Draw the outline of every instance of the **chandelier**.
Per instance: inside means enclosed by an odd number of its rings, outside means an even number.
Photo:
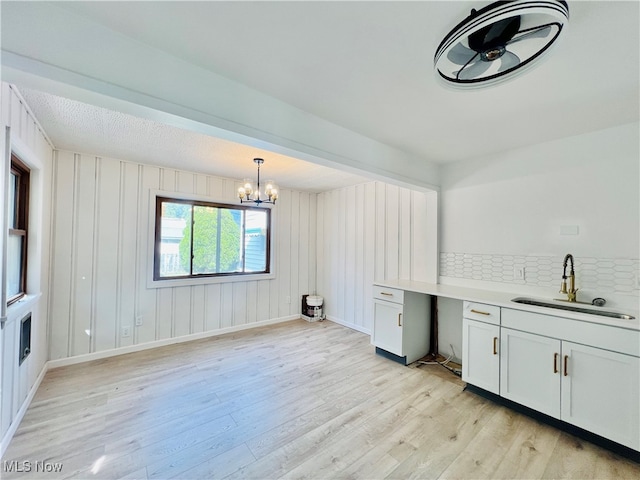
[[[238,196],[241,203],[254,202],[257,206],[263,203],[270,204],[275,204],[278,197],[278,191],[276,186],[273,181],[267,181],[264,191],[265,199],[261,199],[260,184],[260,166],[264,163],[264,159],[260,158],[254,158],[253,161],[258,165],[256,188],[254,189],[250,179],[244,179],[243,181],[244,185],[238,188]]]

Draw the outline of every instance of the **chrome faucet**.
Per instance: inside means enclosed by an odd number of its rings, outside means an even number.
[[[568,295],[567,302],[576,302],[576,296],[578,289],[575,288],[575,279],[574,260],[572,254],[567,254],[564,259],[563,266],[562,284],[561,285],[560,293]],[[568,277],[566,272],[569,261],[570,263],[570,271]],[[567,289],[567,279],[569,280],[569,285]]]

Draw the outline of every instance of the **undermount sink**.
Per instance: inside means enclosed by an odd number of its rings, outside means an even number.
[[[513,302],[521,304],[544,307],[588,314],[597,315],[620,319],[631,320],[636,318],[634,316],[610,311],[586,308],[570,305],[557,304],[524,297],[518,297],[511,300]]]

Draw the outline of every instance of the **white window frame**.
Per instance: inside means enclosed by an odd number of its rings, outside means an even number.
[[[12,135],[10,126],[5,126],[5,132],[3,158],[4,162],[1,178],[4,209],[0,214],[0,223],[3,227],[2,238],[0,245],[1,269],[3,273],[0,279],[0,325],[7,321],[12,321],[26,313],[42,295],[41,290],[43,252],[39,243],[43,241],[38,232],[42,230],[43,219],[46,214],[44,208],[46,192],[44,166],[44,161],[49,159],[42,159],[18,137]],[[7,305],[7,280],[4,274],[7,265],[8,217],[8,186],[11,157],[12,152],[30,169],[29,206],[27,244],[27,273],[26,295],[12,305]]]

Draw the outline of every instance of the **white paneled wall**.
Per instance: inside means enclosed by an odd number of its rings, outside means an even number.
[[[10,166],[10,158],[5,155],[9,150],[15,153],[30,169],[30,188],[27,287],[27,298],[8,307],[4,313],[5,298],[0,294],[0,311],[6,315],[6,321],[0,333],[0,455],[5,450],[29,402],[28,397],[34,393],[42,377],[47,359],[47,304],[49,257],[49,214],[52,146],[35,118],[17,90],[7,83],[2,83],[0,93],[0,116],[2,120],[2,130],[0,134],[0,150],[2,157],[0,172],[0,224],[5,225],[4,217],[8,212],[4,205],[6,182]],[[20,366],[18,358],[21,320],[31,312],[31,353]],[[0,236],[0,252],[4,247],[6,229]],[[0,267],[0,275],[5,275],[6,269],[3,263]]]
[[[157,288],[147,288],[147,278],[151,267],[148,250],[153,228],[150,221],[150,190],[201,195],[232,204],[237,204],[235,180],[58,150],[54,163],[53,242],[50,347],[50,359],[54,360],[152,342],[287,318],[299,314],[301,295],[315,289],[316,221],[316,195],[283,189],[272,216],[275,279],[271,279]],[[131,336],[124,338],[121,334],[124,326],[131,327]],[[136,327],[135,319],[142,317],[142,325]]]
[[[373,321],[372,284],[376,281],[396,279],[405,279],[434,282],[437,277],[437,194],[433,192],[424,193],[380,182],[373,182],[318,194],[318,294],[325,298],[325,311],[330,319],[367,333],[371,332]]]

